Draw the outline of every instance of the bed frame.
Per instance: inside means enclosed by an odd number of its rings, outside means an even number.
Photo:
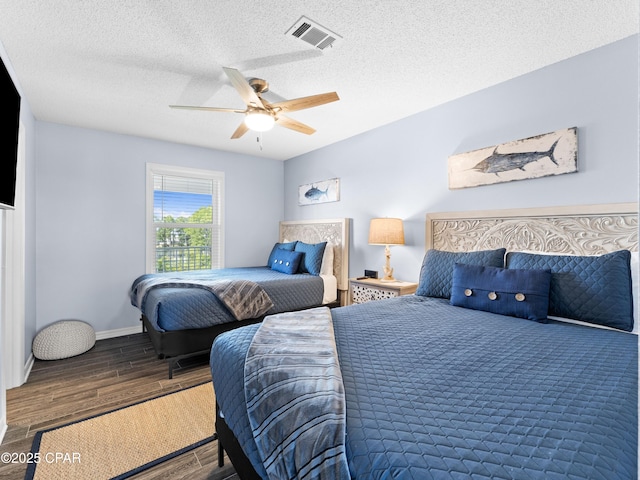
[[[591,255],[601,254],[623,249],[638,251],[638,202],[600,205],[499,210],[468,212],[432,213],[426,215],[426,249],[434,248],[449,251],[470,251],[505,247],[509,250],[525,250],[564,254]],[[224,464],[225,451],[242,480],[260,480],[259,476],[242,450],[233,433],[220,415],[216,404],[216,430],[218,437],[218,463],[221,468]]]
[[[426,215],[426,250],[431,248],[448,251],[467,251],[499,248],[503,247],[510,251],[535,251],[562,254],[585,255],[598,255],[624,249],[638,252],[638,202],[598,205],[499,210],[470,212],[431,213]]]
[[[349,241],[350,219],[346,218],[339,219],[296,221],[281,221],[279,229],[279,241],[292,240],[302,241],[306,243],[317,243],[325,241],[334,246],[334,261],[333,271],[337,279],[338,299],[340,305],[347,305],[347,299],[349,278],[348,274],[349,260]]]
[[[348,287],[349,229],[350,223],[348,217],[339,219],[288,221],[281,221],[279,227],[279,241],[290,240],[298,240],[307,243],[315,243],[326,241],[334,246],[334,273],[337,279],[338,297],[336,304],[344,305],[346,302]],[[213,340],[221,333],[246,325],[262,321],[264,316],[257,318],[213,326],[201,329],[191,329],[172,331],[157,331],[146,317],[142,314],[141,319],[143,332],[148,332],[153,345],[158,357],[166,359],[168,363],[169,379],[173,378],[173,370],[179,361],[186,358],[203,355],[210,351]]]

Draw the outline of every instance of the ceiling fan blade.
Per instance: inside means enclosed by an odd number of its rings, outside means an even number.
[[[246,125],[244,121],[238,126],[238,127],[235,131],[231,137],[231,139],[236,139],[242,137],[249,129]]]
[[[252,105],[260,108],[264,108],[262,101],[242,74],[242,73],[235,69],[227,67],[222,67],[234,87],[238,91],[244,102],[248,105]]]
[[[314,134],[316,130],[311,127],[300,122],[296,120],[290,118],[283,115],[277,115],[275,122],[280,126],[294,130],[298,132],[303,133],[309,135]]]
[[[332,92],[328,93],[320,94],[289,100],[287,100],[270,104],[273,109],[287,112],[301,110],[310,108],[339,100],[339,98],[336,92]]]
[[[199,106],[193,106],[173,105],[169,105],[169,107],[175,109],[198,110],[210,111],[225,112],[240,113],[244,113],[247,111],[243,110],[228,108],[209,107]]]

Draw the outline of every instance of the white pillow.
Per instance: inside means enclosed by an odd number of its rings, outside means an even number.
[[[327,242],[323,255],[320,271],[320,275],[334,275],[334,250],[335,246],[331,243]]]
[[[640,296],[640,265],[639,252],[631,252],[631,256],[630,263],[632,280],[633,306],[634,324],[633,333],[638,333],[639,327],[638,322],[640,306],[639,300]]]

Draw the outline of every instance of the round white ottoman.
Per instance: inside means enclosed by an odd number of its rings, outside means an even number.
[[[91,349],[95,344],[96,339],[94,330],[92,326],[85,322],[77,320],[61,320],[50,325],[41,330],[36,336],[33,341],[32,350],[35,358],[42,360],[54,360],[72,357],[83,353]]]

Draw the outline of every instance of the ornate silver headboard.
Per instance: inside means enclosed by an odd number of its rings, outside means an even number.
[[[308,243],[315,243],[326,241],[334,246],[334,273],[337,279],[338,290],[347,291],[348,287],[349,243],[349,218],[341,218],[341,219],[294,221],[280,221],[280,241],[286,240],[298,240]]]
[[[464,251],[490,249],[503,247],[511,251],[520,250],[539,251],[565,254],[588,255],[601,254],[622,249],[638,251],[638,203],[621,203],[619,204],[498,210],[489,211],[440,213],[427,214],[426,231],[426,247],[449,251]]]

